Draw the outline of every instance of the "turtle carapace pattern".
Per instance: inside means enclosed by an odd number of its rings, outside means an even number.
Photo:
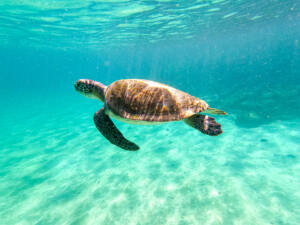
[[[94,98],[98,99],[104,103],[104,107],[95,113],[94,117],[94,121],[97,128],[102,134],[108,140],[113,144],[118,146],[126,150],[134,151],[140,149],[137,145],[126,139],[114,124],[110,117],[127,123],[136,124],[157,124],[167,122],[178,121],[182,120],[188,125],[198,130],[207,135],[216,136],[222,133],[221,125],[216,122],[214,118],[199,113],[203,112],[212,114],[225,115],[224,111],[212,108],[204,101],[189,94],[164,84],[148,80],[134,79],[129,79],[119,80],[114,82],[108,86],[96,81],[85,79],[81,79],[75,82],[75,89],[83,95],[90,98]]]

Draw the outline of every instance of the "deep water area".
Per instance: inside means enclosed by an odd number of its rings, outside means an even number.
[[[258,1],[204,0],[172,1],[168,0],[154,1],[61,1],[54,3],[50,1],[15,0],[0,2],[0,224],[7,225],[57,224],[108,225],[118,224],[147,225],[224,225],[300,225],[300,21],[300,3],[290,0],[285,2],[277,0]],[[74,82],[82,78],[95,80],[107,85],[119,79],[145,79],[164,83],[204,100],[212,107],[227,111],[227,116],[214,116],[218,123],[222,124],[223,134],[215,137],[203,134],[180,121],[158,125],[135,125],[113,120],[125,137],[139,145],[141,150],[134,152],[126,151],[113,145],[102,136],[94,125],[93,116],[104,105],[99,100],[86,98],[74,90]]]

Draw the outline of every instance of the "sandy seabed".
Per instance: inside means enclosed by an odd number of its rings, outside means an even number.
[[[105,224],[109,225],[116,224],[172,224],[185,225],[198,224],[226,224],[257,225],[276,224],[295,225],[300,223],[300,180],[299,121],[279,121],[254,128],[243,128],[236,125],[232,116],[216,118],[223,126],[224,133],[217,137],[206,136],[180,122],[151,126],[139,126],[116,123],[125,136],[142,148],[136,152],[125,151],[112,145],[98,133],[93,124],[91,110],[80,109],[76,112],[71,108],[65,107],[62,111],[39,107],[39,113],[34,113],[37,108],[27,108],[22,115],[17,116],[12,113],[3,115],[1,123],[4,138],[0,143],[0,224],[31,224]]]

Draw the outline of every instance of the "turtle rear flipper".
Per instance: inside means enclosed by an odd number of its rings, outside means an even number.
[[[220,135],[223,132],[219,123],[217,123],[215,119],[206,115],[204,115],[196,114],[184,120],[185,123],[194,128],[198,130],[207,135],[214,136]]]
[[[102,108],[94,114],[94,122],[97,128],[103,136],[113,144],[126,150],[133,151],[139,150],[139,146],[138,146],[134,143],[126,139],[122,134],[117,128],[109,117],[105,113],[105,112],[104,108]]]
[[[226,112],[215,108],[209,108],[211,107],[208,108],[204,111],[201,113],[206,113],[218,115],[226,115],[227,113]]]

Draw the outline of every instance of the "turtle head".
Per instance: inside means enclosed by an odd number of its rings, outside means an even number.
[[[105,86],[99,82],[87,79],[81,79],[77,81],[76,81],[74,85],[75,88],[78,92],[86,97],[91,98],[95,98],[101,100],[103,103],[105,99],[104,93],[105,87]]]
[[[92,98],[93,98],[93,81],[91,80],[85,79],[81,79],[77,81],[76,81],[74,85],[74,86],[76,90],[77,91],[81,94],[87,97]]]

